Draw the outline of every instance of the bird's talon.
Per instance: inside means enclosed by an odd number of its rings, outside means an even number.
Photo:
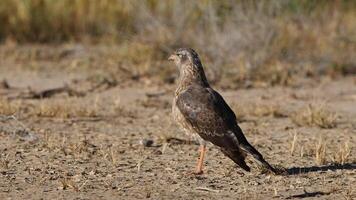
[[[194,174],[197,175],[202,175],[204,173],[201,169],[200,171],[195,171]]]

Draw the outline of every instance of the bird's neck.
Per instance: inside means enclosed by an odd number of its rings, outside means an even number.
[[[183,91],[187,88],[192,85],[197,85],[203,87],[209,87],[209,83],[208,82],[204,71],[202,67],[183,67],[180,69],[186,69],[184,70],[180,70],[180,73],[178,85],[176,92],[176,94],[178,94]]]

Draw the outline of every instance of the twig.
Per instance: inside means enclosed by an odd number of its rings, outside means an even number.
[[[76,91],[70,88],[67,85],[62,87],[56,88],[47,89],[40,91],[34,91],[30,89],[28,98],[33,99],[38,99],[49,98],[57,94],[62,93],[66,93],[70,96],[84,96],[85,94],[81,92]]]
[[[146,93],[146,96],[150,98],[157,97],[164,95],[168,92],[166,91],[161,91],[163,92],[150,93]]]
[[[221,191],[212,189],[205,187],[197,187],[196,190],[205,191],[218,193]]]
[[[66,84],[63,86],[55,88],[45,89],[40,91],[36,91],[29,87],[23,88],[16,88],[9,85],[5,80],[1,82],[0,83],[0,88],[4,88],[7,90],[5,94],[9,94],[15,90],[16,94],[9,98],[14,99],[37,99],[50,98],[55,95],[57,94],[66,93],[70,96],[82,97],[90,93],[103,90],[106,90],[110,88],[114,87],[118,84],[116,80],[112,80],[105,78],[104,79],[85,91],[78,91]],[[69,84],[71,85],[75,85],[78,81],[73,81]]]

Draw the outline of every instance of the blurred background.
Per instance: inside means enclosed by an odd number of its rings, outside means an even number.
[[[210,79],[214,84],[227,88],[280,85],[295,85],[298,78],[326,75],[334,78],[349,74],[356,73],[356,1],[346,0],[295,0],[253,1],[230,0],[222,1],[212,0],[190,1],[170,0],[166,1],[152,0],[141,1],[137,0],[102,0],[98,1],[82,0],[63,0],[59,1],[47,0],[1,0],[0,5],[0,40],[2,45],[0,52],[3,65],[30,65],[26,68],[48,69],[59,68],[63,70],[93,70],[111,76],[115,79],[142,81],[149,84],[156,83],[172,83],[176,75],[174,67],[167,67],[166,59],[170,52],[179,47],[192,47],[200,54]]]

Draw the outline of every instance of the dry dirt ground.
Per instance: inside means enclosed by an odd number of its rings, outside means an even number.
[[[86,79],[90,71],[69,73],[57,68],[29,69],[3,64],[0,69],[0,80],[6,80],[0,87],[0,109],[2,113],[0,121],[0,199],[197,199],[356,199],[356,169],[356,77],[350,76],[333,80],[326,78],[310,81],[296,87],[255,88],[234,90],[219,90],[228,102],[238,114],[241,127],[249,141],[275,166],[286,169],[286,174],[277,176],[262,172],[253,162],[249,162],[253,169],[251,173],[246,173],[236,166],[213,146],[209,144],[205,165],[205,173],[200,176],[192,175],[198,156],[198,145],[188,139],[172,120],[170,113],[171,101],[175,85],[148,86],[133,83],[126,85],[116,84],[110,81],[95,81],[96,85]],[[56,91],[49,95],[40,92],[49,89],[61,87],[67,83],[81,92],[74,92],[66,89]],[[318,117],[323,119],[314,122]]]

